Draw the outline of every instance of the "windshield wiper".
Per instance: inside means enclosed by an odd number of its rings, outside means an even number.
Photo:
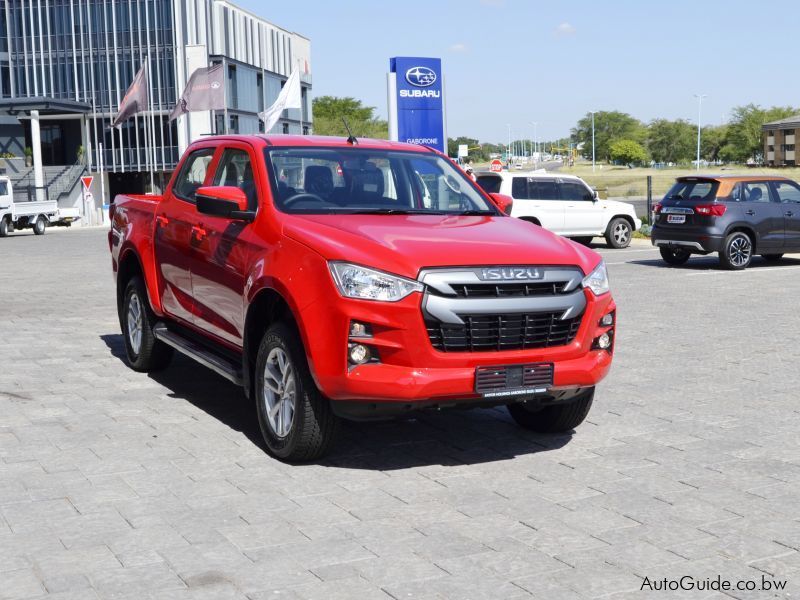
[[[467,210],[454,213],[450,213],[455,215],[464,216],[495,216],[498,214],[494,211],[490,210],[483,210],[473,209],[471,210]]]
[[[435,215],[446,213],[439,211],[434,211],[422,209],[408,209],[386,208],[373,208],[371,209],[367,208],[365,209],[360,209],[352,211],[346,211],[352,214],[365,214],[388,215],[428,214]]]

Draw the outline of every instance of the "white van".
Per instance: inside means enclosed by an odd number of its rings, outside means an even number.
[[[487,193],[501,193],[514,198],[512,216],[532,222],[556,233],[587,244],[594,237],[603,236],[609,245],[615,248],[626,248],[630,243],[633,232],[639,229],[643,223],[637,217],[632,204],[602,199],[579,177],[554,173],[540,172],[518,173],[485,171],[476,173],[478,183]]]

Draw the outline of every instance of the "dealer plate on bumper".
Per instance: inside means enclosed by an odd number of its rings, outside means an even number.
[[[530,364],[481,367],[477,367],[475,374],[475,392],[486,398],[538,394],[547,392],[553,384],[553,363],[534,363]]]

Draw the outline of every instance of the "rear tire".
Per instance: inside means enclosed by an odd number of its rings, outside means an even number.
[[[8,234],[8,222],[6,218],[2,218],[1,220],[0,218],[0,237],[6,237]]]
[[[47,225],[47,221],[44,217],[40,216],[36,221],[33,228],[35,235],[44,235]]]
[[[150,372],[163,369],[170,363],[173,353],[173,349],[155,338],[152,329],[156,322],[156,318],[150,307],[146,289],[143,280],[136,275],[128,281],[119,316],[124,339],[128,363],[133,370],[141,372]]]
[[[726,237],[722,249],[719,253],[719,259],[722,267],[729,270],[744,270],[749,266],[752,260],[753,252],[753,242],[749,235],[743,232],[740,231],[732,233]]]
[[[584,421],[592,406],[595,388],[592,387],[575,399],[563,404],[553,404],[532,412],[525,404],[520,403],[507,405],[508,411],[517,424],[526,429],[542,433],[562,433],[570,431],[577,427]]]
[[[621,249],[629,246],[632,238],[632,227],[630,223],[626,218],[618,217],[611,220],[605,234],[605,238],[609,246],[616,249]]]
[[[689,259],[691,255],[688,251],[679,248],[659,247],[660,253],[663,260],[670,265],[677,266],[685,264]]]
[[[784,255],[781,253],[777,253],[779,254],[765,254],[761,256],[766,260],[770,262],[777,262],[781,260]]]
[[[341,421],[333,412],[329,400],[320,393],[309,371],[305,352],[299,334],[294,327],[279,322],[271,326],[265,334],[259,347],[255,373],[255,394],[258,422],[269,453],[279,459],[291,462],[311,461],[323,456],[334,441]]]

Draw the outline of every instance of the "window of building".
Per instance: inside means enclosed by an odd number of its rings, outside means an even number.
[[[258,108],[258,112],[263,111],[265,107],[264,104],[264,86],[263,75],[259,73],[256,77],[256,81]]]
[[[289,124],[287,123],[283,123],[282,130],[283,134],[288,134],[289,132]]]
[[[234,133],[234,134],[239,132],[239,115],[229,115],[229,133]]]
[[[229,108],[238,108],[238,91],[236,67],[235,65],[228,65],[228,100]]]

